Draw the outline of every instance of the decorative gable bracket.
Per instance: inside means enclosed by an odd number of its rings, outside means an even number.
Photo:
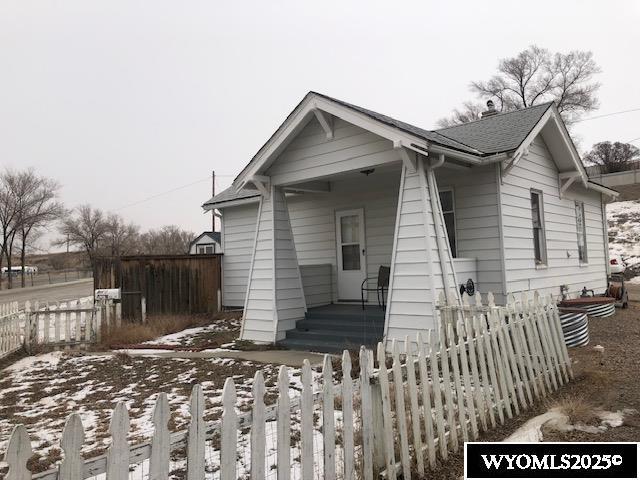
[[[511,158],[511,160],[506,165],[502,163],[502,177],[506,176],[520,160],[522,158],[529,154],[529,148],[523,148],[523,149],[516,151]]]
[[[393,141],[393,148],[400,156],[404,165],[410,173],[415,173],[417,170],[417,157],[416,152],[407,150],[403,145],[401,141]]]
[[[253,184],[260,192],[265,198],[269,198],[271,188],[270,181],[270,177],[262,175],[253,175],[248,181]]]
[[[332,140],[334,136],[333,121],[333,117],[329,114],[317,108],[314,108],[313,112],[317,120],[325,132],[327,140]]]
[[[564,197],[564,194],[568,189],[575,181],[581,177],[581,173],[578,171],[572,171],[570,172],[563,172],[558,175],[559,181],[559,197],[562,198]]]

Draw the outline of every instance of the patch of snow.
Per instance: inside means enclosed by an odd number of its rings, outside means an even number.
[[[529,420],[503,441],[506,442],[539,442],[543,441],[543,434],[542,430],[543,426],[557,431],[566,432],[575,430],[593,434],[601,433],[609,428],[613,428],[621,426],[624,420],[624,416],[635,413],[635,410],[630,409],[614,412],[598,410],[593,413],[600,418],[601,423],[599,426],[569,423],[569,417],[561,411],[560,407],[554,407],[548,411]]]

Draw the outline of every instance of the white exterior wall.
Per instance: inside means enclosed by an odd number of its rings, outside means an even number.
[[[585,190],[582,186],[573,184],[561,200],[559,190],[558,171],[543,141],[539,136],[531,146],[527,155],[506,175],[500,188],[501,194],[507,290],[511,293],[532,290],[538,290],[560,296],[560,285],[567,284],[572,295],[579,294],[584,286],[601,293],[606,287],[606,264],[604,240],[606,221],[602,219],[601,196],[598,192]],[[530,195],[531,188],[542,191],[547,254],[547,266],[535,266]],[[588,263],[581,265],[578,256],[575,210],[575,200],[584,201],[587,232]]]
[[[262,198],[259,208],[254,250],[251,261],[241,335],[241,339],[262,342],[273,342],[283,339],[286,331],[295,327],[295,322],[303,318],[306,307],[289,218],[287,204],[284,193],[278,187],[272,187],[268,198]]]
[[[492,292],[499,303],[503,297],[502,253],[500,241],[497,175],[496,164],[480,167],[474,167],[464,171],[442,168],[435,171],[439,189],[451,188],[454,194],[457,258],[476,258],[477,278],[473,278],[476,285],[476,290],[484,294]],[[464,282],[470,277],[458,275],[458,283]]]
[[[222,239],[224,254],[222,258],[223,278],[222,284],[223,306],[228,307],[244,307],[248,277],[255,236],[256,225],[258,210],[258,203],[244,205],[226,208],[222,209]]]
[[[283,182],[292,183],[370,167],[374,165],[381,165],[395,162],[400,159],[399,155],[393,148],[392,142],[361,128],[346,122],[338,118],[334,118],[334,136],[332,140],[327,140],[326,135],[314,117],[267,170],[264,174],[271,177],[272,183],[277,185]]]
[[[449,246],[443,229],[439,232],[443,239],[444,251],[439,250],[433,211],[431,207],[430,192],[427,180],[428,174],[420,164],[417,172],[411,173],[405,167],[401,180],[395,226],[395,243],[392,250],[393,254],[390,279],[390,292],[385,322],[385,339],[387,343],[395,339],[404,342],[407,335],[413,342],[417,332],[436,328],[436,304],[439,295],[445,287],[450,289],[456,286],[450,257]],[[449,276],[445,284],[441,261],[443,256]]]

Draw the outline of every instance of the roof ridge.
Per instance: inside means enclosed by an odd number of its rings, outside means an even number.
[[[509,111],[505,112],[499,112],[493,115],[488,116],[483,118],[480,118],[459,124],[441,128],[442,129],[432,130],[432,132],[441,133],[441,135],[443,130],[447,130],[459,127],[465,125],[467,125],[495,118],[499,116],[504,116],[515,113],[521,112],[532,109],[541,107],[546,105],[548,109],[548,107],[555,103],[554,101],[550,101],[539,104],[519,109]]]

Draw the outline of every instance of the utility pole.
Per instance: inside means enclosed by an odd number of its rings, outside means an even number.
[[[212,197],[216,196],[215,195],[215,170],[212,170]],[[216,232],[215,217],[215,210],[213,209],[211,210],[212,216],[212,232]]]

